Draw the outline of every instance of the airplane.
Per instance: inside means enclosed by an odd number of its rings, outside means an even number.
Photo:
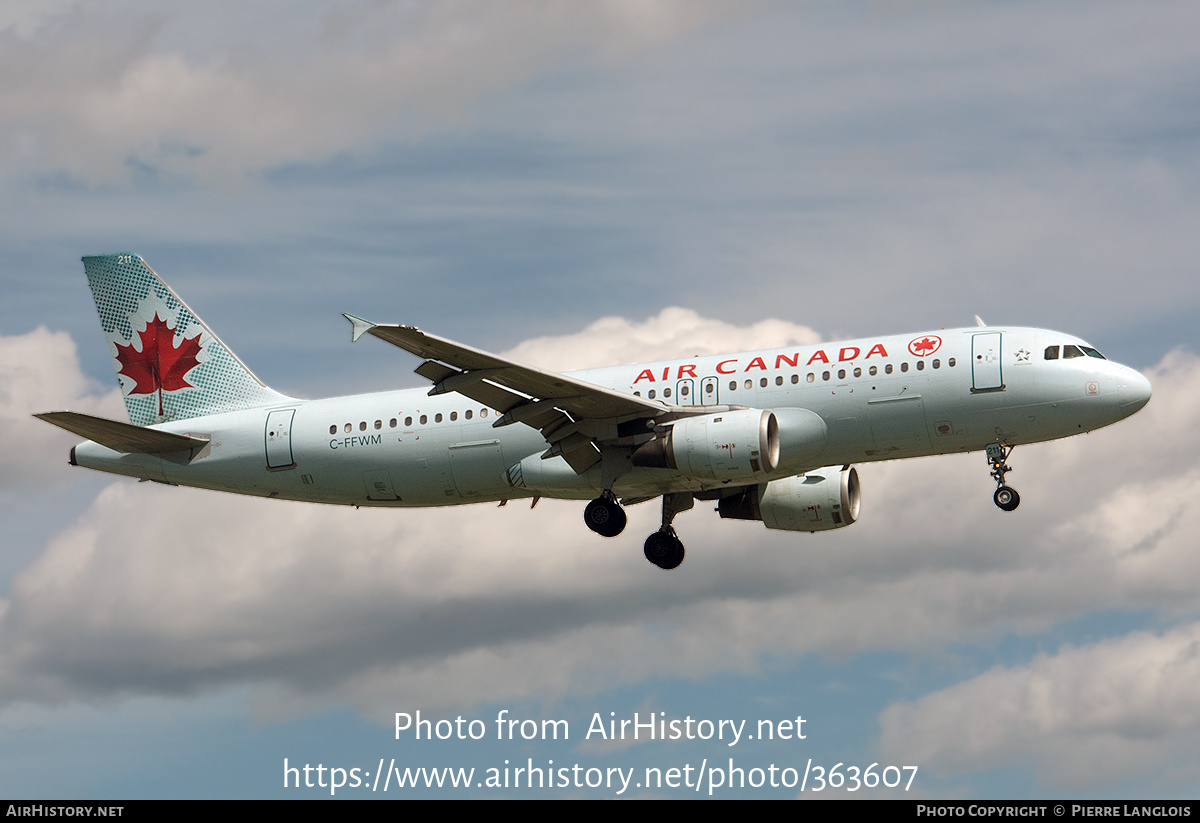
[[[973,327],[557,373],[537,369],[403,325],[377,324],[347,313],[353,342],[372,336],[423,359],[415,371],[433,386],[308,401],[278,393],[262,383],[137,254],[122,253],[82,258],[130,419],[127,423],[66,410],[34,415],[87,439],[70,451],[69,464],[155,482],[281,499],[360,506],[427,507],[545,497],[586,501],[585,524],[598,535],[615,538],[627,525],[624,507],[662,497],[661,527],[644,541],[644,557],[663,570],[677,568],[686,554],[673,520],[700,500],[715,503],[719,517],[761,521],[767,529],[814,532],[848,527],[859,518],[861,492],[856,463],[984,450],[995,483],[994,504],[1011,513],[1021,498],[1005,480],[1013,447],[1087,432],[1122,420],[1144,407],[1152,394],[1148,379],[1071,335],[1033,328]]]

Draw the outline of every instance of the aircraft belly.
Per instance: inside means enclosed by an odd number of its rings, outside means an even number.
[[[508,487],[504,474],[507,467],[504,463],[501,440],[495,439],[459,443],[451,445],[448,450],[449,462],[456,490],[459,496],[466,499],[491,499],[502,494]]]
[[[141,479],[155,480],[161,482],[170,482],[164,470],[164,461],[158,455],[148,454],[123,454],[112,450],[93,442],[86,442],[76,447],[75,456],[77,464],[84,467]]]
[[[867,403],[873,449],[868,452],[871,456],[889,458],[930,452],[931,446],[924,402],[920,394],[912,393],[872,399]]]

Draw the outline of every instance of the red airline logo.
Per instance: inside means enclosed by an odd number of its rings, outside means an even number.
[[[915,338],[909,342],[908,347],[909,351],[915,356],[920,357],[924,357],[936,352],[942,343],[941,338],[935,335],[929,335],[918,338]]]

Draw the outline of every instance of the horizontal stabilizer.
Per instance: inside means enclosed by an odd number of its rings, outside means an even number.
[[[201,449],[209,444],[208,438],[170,433],[76,412],[60,411],[32,415],[38,418],[118,452],[129,453],[162,454]]]

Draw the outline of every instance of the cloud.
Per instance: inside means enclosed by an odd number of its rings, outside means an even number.
[[[820,335],[811,328],[775,319],[763,319],[746,328],[701,316],[693,310],[670,307],[641,323],[618,317],[603,318],[592,323],[578,333],[532,339],[524,342],[504,353],[507,357],[546,369],[561,371],[662,359],[697,357],[735,351],[746,351],[791,345],[806,345],[820,342]]]
[[[1040,655],[1027,665],[995,669],[912,702],[892,705],[880,716],[883,757],[900,758],[944,773],[957,774],[1015,763],[1033,763],[1040,783],[1072,789],[1093,789],[1160,770],[1165,766],[1194,775],[1200,744],[1200,695],[1194,687],[1200,674],[1200,623],[1190,623],[1160,634],[1140,632],[1080,647],[1066,646],[1053,655]]]
[[[65,462],[68,449],[81,439],[32,417],[34,412],[70,409],[123,420],[127,418],[117,389],[104,393],[81,372],[73,339],[66,332],[53,332],[40,327],[24,335],[0,336],[0,439],[5,444],[0,456],[0,491],[29,490],[36,487],[40,490],[64,476],[59,467]]]
[[[517,85],[558,62],[612,60],[671,39],[724,13],[720,4],[691,2],[638,3],[621,0],[584,4],[507,3],[500,6],[454,1],[430,3],[359,3],[336,8],[233,10],[221,28],[211,26],[212,14],[178,9],[170,15],[131,10],[54,9],[35,22],[25,8],[0,35],[0,75],[10,79],[0,90],[0,147],[8,156],[9,171],[67,175],[98,182],[124,181],[137,173],[232,180],[282,164],[323,160],[387,137],[416,136],[430,128],[458,121],[471,101]],[[191,25],[198,31],[180,39],[178,31]]]

